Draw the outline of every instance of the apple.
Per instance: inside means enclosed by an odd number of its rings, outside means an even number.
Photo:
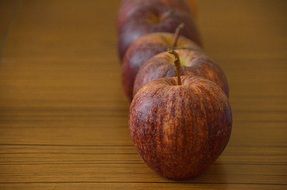
[[[229,94],[229,89],[227,80],[225,75],[221,68],[211,59],[207,56],[201,51],[197,51],[185,49],[174,50],[179,56],[181,68],[181,73],[184,75],[194,76],[198,76],[207,79],[216,83],[225,93],[228,98]],[[161,78],[168,77],[172,77],[176,76],[176,69],[174,65],[174,56],[168,52],[163,52],[158,54],[147,61],[139,70],[134,83],[134,89],[133,94],[135,95],[139,89],[143,87],[146,84],[154,80]]]
[[[123,22],[131,17],[130,15],[139,9],[140,7],[148,5],[157,6],[167,6],[172,9],[177,9],[177,10],[186,12],[193,15],[193,11],[195,11],[195,0],[188,0],[188,2],[185,0],[122,0],[120,5],[118,14],[117,19],[117,24],[118,28],[121,26]]]
[[[186,180],[197,176],[206,170],[219,156],[227,145],[230,137],[232,125],[232,114],[230,105],[227,97],[220,87],[213,82],[199,77],[193,77],[186,75],[180,77],[181,83],[179,86],[176,77],[164,78],[153,81],[141,88],[134,98],[130,106],[129,128],[131,137],[140,155],[147,165],[161,175],[167,178],[175,180]]]
[[[119,33],[118,50],[120,59],[122,60],[124,55],[131,44],[137,39],[142,36],[150,33],[159,32],[174,32],[179,24],[184,23],[185,27],[182,31],[182,35],[192,40],[197,44],[201,45],[200,37],[194,22],[190,14],[185,11],[181,11],[177,9],[173,8],[165,4],[156,4],[151,2],[153,1],[149,1],[144,3],[137,8],[136,11],[132,11],[132,13],[129,13],[128,19],[123,19],[119,27]]]
[[[140,67],[148,60],[154,56],[160,53],[168,50],[173,44],[174,38],[174,34],[170,33],[159,32],[157,33],[153,33],[145,35],[137,39],[128,49],[123,59],[122,72],[123,85],[126,96],[131,100],[133,96],[133,91],[134,81]],[[178,38],[176,49],[187,49],[201,51],[200,47],[190,40],[182,36]]]

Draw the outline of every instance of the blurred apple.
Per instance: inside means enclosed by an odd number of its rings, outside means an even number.
[[[160,53],[168,50],[173,44],[174,38],[174,34],[170,33],[165,33],[161,32],[159,33],[153,33],[145,35],[136,40],[129,48],[124,57],[123,62],[122,69],[122,73],[123,85],[126,96],[131,100],[133,96],[133,91],[134,81],[140,67],[148,60],[152,57]],[[178,40],[177,44],[176,49],[187,49],[201,51],[200,47],[190,40],[182,36]]]
[[[189,11],[186,11],[190,8],[187,6],[185,1],[165,0],[154,0],[156,1],[148,0],[143,2],[143,0],[137,0],[130,4],[130,0],[125,1],[127,2],[123,2],[123,7],[120,11],[119,15],[118,28],[119,37],[118,46],[118,50],[120,59],[122,60],[124,55],[131,44],[137,39],[142,36],[150,33],[159,32],[174,32],[179,24],[184,23],[185,27],[182,31],[182,35],[190,39],[196,43],[196,44],[201,45],[200,37],[194,22]],[[174,2],[182,2],[186,6],[175,6],[171,8]],[[181,3],[175,3],[175,5],[181,5]]]
[[[193,15],[194,17],[193,10],[197,10],[195,8],[195,0],[122,0],[120,6],[117,19],[117,26],[120,27],[125,20],[129,18],[132,13],[138,10],[141,6],[145,6],[149,4],[153,4],[155,6],[167,6],[171,9],[175,9],[186,12]]]
[[[198,76],[207,79],[216,83],[225,93],[228,98],[229,94],[229,89],[227,80],[225,75],[221,68],[212,60],[201,51],[197,51],[185,49],[180,49],[176,51],[180,59],[181,69],[181,75]],[[176,76],[176,69],[174,63],[175,59],[173,55],[168,52],[163,52],[153,57],[146,62],[139,70],[134,83],[134,96],[138,90],[148,83],[154,80],[166,77],[172,77]]]

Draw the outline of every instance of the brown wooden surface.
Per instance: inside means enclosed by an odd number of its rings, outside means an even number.
[[[119,0],[99,1],[13,1],[5,0],[0,2],[0,49],[1,53],[0,78],[0,189],[27,189],[31,190],[66,189],[72,190],[93,189],[273,189],[287,189],[287,47],[287,0],[217,0],[198,0],[198,24],[203,37],[206,51],[221,65],[229,79],[231,91],[230,99],[234,114],[234,122],[231,140],[223,155],[217,160],[205,174],[189,182],[178,183],[161,178],[148,168],[139,157],[131,143],[128,132],[128,104],[122,92],[120,68],[116,53],[115,18]]]

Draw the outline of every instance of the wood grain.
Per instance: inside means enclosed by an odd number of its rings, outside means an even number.
[[[0,189],[30,189],[67,189],[71,190],[84,189],[245,189],[287,189],[287,183],[287,49],[287,14],[287,1],[283,0],[219,0],[215,3],[210,0],[198,0],[198,25],[202,34],[206,51],[224,70],[229,80],[231,91],[230,99],[233,109],[234,121],[231,141],[222,155],[205,174],[193,180],[179,183],[161,178],[147,167],[139,157],[131,143],[127,124],[128,118],[128,104],[122,92],[120,66],[117,58],[115,21],[119,0],[101,1],[34,1],[10,1],[2,0],[0,4],[0,116]]]

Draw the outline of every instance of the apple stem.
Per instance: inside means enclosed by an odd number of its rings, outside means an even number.
[[[174,63],[176,68],[177,77],[177,81],[178,85],[181,85],[182,84],[180,74],[181,65],[180,64],[180,59],[178,54],[175,50],[180,34],[181,31],[184,27],[184,23],[183,23],[181,24],[180,24],[177,28],[175,32],[173,44],[170,51],[168,52],[173,55],[174,55],[175,59]]]
[[[179,85],[183,84],[181,83],[180,70],[181,69],[180,60],[178,53],[176,51],[172,50],[173,51],[168,52],[174,55],[175,59],[174,63],[176,67],[177,81],[178,85]]]
[[[182,30],[184,27],[184,23],[181,23],[176,29],[174,36],[173,45],[172,46],[172,50],[174,50],[176,48],[178,40],[180,36],[180,34]]]

